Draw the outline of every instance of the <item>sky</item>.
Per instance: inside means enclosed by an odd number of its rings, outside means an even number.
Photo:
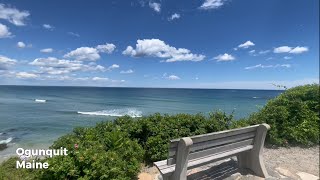
[[[314,0],[193,0],[125,0],[111,1],[92,0],[88,1],[82,0],[75,1],[51,0],[44,1],[32,0],[25,1],[11,0],[0,0],[0,85],[82,86],[131,87],[206,88],[245,89],[277,89],[276,85],[283,85],[289,87],[310,83],[319,83],[319,0]]]

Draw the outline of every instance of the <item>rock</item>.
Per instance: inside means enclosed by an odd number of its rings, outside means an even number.
[[[0,144],[0,151],[1,151],[7,148],[7,144],[5,142],[4,144]]]
[[[302,180],[319,180],[319,177],[316,176],[308,173],[302,172],[298,172],[297,174],[301,179]]]
[[[275,167],[276,171],[277,171],[282,175],[286,176],[284,177],[280,177],[283,178],[288,177],[296,179],[296,175],[291,172],[288,170],[281,167],[277,167],[276,169]]]
[[[152,175],[151,175],[147,173],[140,173],[138,176],[138,180],[153,180],[153,179]]]

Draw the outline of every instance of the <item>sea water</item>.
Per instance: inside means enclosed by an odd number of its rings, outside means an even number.
[[[132,117],[140,117],[158,112],[170,114],[185,113],[202,113],[206,114],[211,111],[221,110],[230,113],[234,113],[236,119],[244,117],[264,106],[268,100],[280,94],[283,91],[271,90],[261,90],[207,89],[177,89],[155,88],[118,88],[96,87],[51,87],[29,86],[0,86],[0,144],[4,143],[8,144],[8,148],[0,152],[0,160],[13,154],[18,147],[29,148],[46,148],[52,144],[54,140],[63,135],[72,131],[73,127],[84,126],[92,126],[101,121],[109,121],[121,116],[128,115]]]

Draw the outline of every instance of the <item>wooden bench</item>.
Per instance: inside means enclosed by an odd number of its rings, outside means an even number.
[[[190,137],[186,137],[179,139],[170,140],[168,159],[166,160],[155,162],[154,164],[162,174],[163,179],[178,180],[185,180],[187,177],[187,170],[220,160],[234,156],[237,156],[238,164],[239,168],[248,168],[256,175],[262,177],[267,177],[268,175],[264,165],[262,156],[265,138],[267,131],[271,127],[267,124],[257,125],[235,129],[200,135]]]

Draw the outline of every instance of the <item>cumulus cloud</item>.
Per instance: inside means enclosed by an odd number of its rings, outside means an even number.
[[[110,66],[109,65],[108,70],[118,69],[120,66],[118,64],[114,64]]]
[[[128,70],[124,71],[125,70],[120,71],[121,74],[130,74],[135,72],[131,69]]]
[[[175,75],[171,75],[167,77],[167,79],[172,80],[180,80],[180,77],[179,77]]]
[[[49,53],[53,52],[53,49],[51,48],[44,48],[46,49],[41,49],[40,52],[45,53]]]
[[[191,53],[190,50],[183,48],[178,48],[178,49],[167,44],[163,41],[158,39],[146,39],[142,40],[137,40],[137,43],[135,48],[131,47],[133,46],[128,46],[123,52],[124,55],[128,55],[134,57],[156,57],[166,59],[165,62],[187,61],[202,61],[205,57],[204,55]]]
[[[17,43],[17,47],[20,48],[25,48],[26,47],[25,43],[20,41],[20,42]]]
[[[213,9],[217,9],[224,5],[224,4],[226,0],[205,0],[204,3],[198,8],[205,10]]]
[[[21,11],[15,8],[9,7],[3,4],[0,4],[0,19],[4,19],[17,26],[24,26],[26,24],[25,22],[26,18],[31,14],[27,11]]]
[[[289,64],[282,64],[270,65],[266,65],[258,64],[258,65],[246,67],[244,68],[247,70],[259,68],[263,68],[261,69],[266,68],[289,68],[292,66]]]
[[[222,54],[221,54],[213,58],[219,62],[220,61],[231,61],[235,60],[235,57],[229,54],[226,53]]]
[[[182,16],[180,14],[176,13],[175,13],[170,16],[172,17],[169,17],[169,21],[176,20],[174,19],[178,19]]]
[[[101,45],[96,46],[96,49],[100,52],[101,52],[105,53],[110,54],[115,50],[116,46],[114,44],[110,44],[106,43],[107,44]]]
[[[239,45],[238,48],[242,48],[246,49],[250,47],[250,46],[254,46],[255,44],[249,40]]]
[[[10,32],[8,27],[7,26],[0,23],[0,38],[7,38],[12,36],[12,33]]]
[[[60,74],[65,74],[77,71],[104,71],[107,69],[106,68],[100,65],[96,65],[95,63],[83,64],[83,62],[81,61],[73,61],[61,59],[58,59],[54,57],[49,57],[47,58],[38,58],[31,62],[30,65],[37,66],[40,68],[40,72],[43,73],[55,75]]]
[[[153,2],[149,2],[149,7],[151,8],[155,11],[159,13],[161,10],[161,4],[159,3]]]
[[[298,54],[306,52],[309,50],[308,47],[301,47],[299,46],[295,47],[283,46],[281,46],[273,49],[275,50],[272,52],[277,53],[287,53]]]
[[[288,60],[293,58],[289,56],[285,56],[284,59]]]
[[[37,74],[25,72],[18,72],[17,74],[16,72],[16,77],[22,79],[33,79],[39,77]]]
[[[70,58],[74,59],[78,61],[87,61],[85,60],[91,61],[95,61],[101,58],[99,53],[105,53],[109,54],[113,52],[116,47],[114,44],[105,44],[103,45],[99,45],[94,48],[95,47],[81,47],[74,50],[64,55],[64,58]]]
[[[10,66],[15,65],[17,61],[14,59],[9,58],[5,56],[1,56],[0,54],[0,70],[7,70]]]
[[[170,80],[179,80],[182,79],[178,76],[173,74],[171,75],[166,74],[168,73],[164,73],[163,76],[163,78]]]
[[[64,55],[65,58],[71,58],[80,61],[86,60],[93,61],[100,59],[100,56],[98,50],[94,48],[90,47],[80,47]]]
[[[54,28],[52,25],[48,24],[43,24],[43,28],[50,30],[53,30]]]

